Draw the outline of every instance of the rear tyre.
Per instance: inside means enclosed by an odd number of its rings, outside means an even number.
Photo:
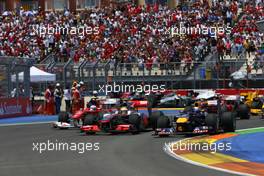
[[[157,127],[157,122],[159,118],[159,117],[164,116],[164,113],[161,111],[155,111],[154,113],[153,111],[150,117],[149,116],[150,124],[153,130],[155,130]]]
[[[170,121],[168,117],[166,116],[162,116],[158,118],[157,123],[157,128],[164,128],[162,129],[166,128],[170,128]],[[159,137],[165,137],[169,136],[169,134],[159,134]]]
[[[250,117],[249,111],[250,113],[250,111],[248,106],[244,104],[242,104],[239,106],[238,113],[239,117],[242,119],[249,119]]]
[[[170,128],[170,121],[168,117],[166,116],[162,116],[158,118],[157,123],[157,128]]]
[[[218,132],[219,126],[219,119],[217,115],[218,114],[209,113],[211,114],[208,114],[205,118],[206,125],[209,127],[209,134],[216,134]]]
[[[84,126],[89,125],[95,125],[97,122],[97,117],[93,114],[87,114],[84,118],[83,124]],[[88,131],[87,130],[86,135],[92,135],[97,133],[92,131]]]
[[[230,112],[224,112],[221,117],[221,124],[224,131],[225,132],[234,132],[236,129],[236,116],[235,118],[234,113]]]
[[[140,131],[141,117],[139,115],[135,114],[131,114],[130,116],[129,114],[129,122],[133,127],[132,131],[130,132],[133,134],[138,134]]]
[[[141,118],[139,127],[140,131],[146,131],[147,126],[145,124],[143,118]]]
[[[66,112],[60,112],[58,116],[58,122],[70,123],[68,122],[70,121],[69,114]]]

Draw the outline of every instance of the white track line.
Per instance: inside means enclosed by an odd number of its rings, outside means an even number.
[[[169,144],[165,144],[163,148],[163,149],[167,154],[176,159],[190,164],[202,167],[209,169],[211,169],[228,173],[233,174],[241,175],[246,176],[254,176],[256,175],[245,173],[239,172],[226,169],[224,169],[216,167],[211,166],[197,162],[187,159],[175,153],[171,150],[171,145],[173,145],[179,142],[186,141],[184,140],[189,140],[194,138],[196,137],[191,137],[193,138],[188,138],[176,141],[173,142],[168,145]],[[250,130],[259,129],[263,129],[264,127],[258,127],[256,128],[250,128],[246,129],[236,130],[236,132]]]
[[[255,175],[239,172],[229,170],[211,166],[204,164],[192,161],[180,156],[181,155],[176,154],[172,151],[170,146],[169,145],[165,145],[163,149],[167,154],[176,159],[193,165],[203,167],[209,169],[225,172],[227,173],[240,175],[245,176],[255,176]],[[182,141],[181,139],[180,141]],[[177,142],[179,142],[178,140]]]
[[[46,124],[54,122],[55,121],[46,121],[44,122],[33,122],[29,123],[31,122],[25,123],[16,123],[4,124],[0,124],[0,127],[14,126],[18,126],[22,125],[20,126],[25,125],[33,125],[42,124]]]
[[[236,130],[236,132],[244,131],[258,129],[264,129],[264,127],[255,127],[257,128],[252,128],[244,129]]]

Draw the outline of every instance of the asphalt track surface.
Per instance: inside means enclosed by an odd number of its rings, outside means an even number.
[[[163,150],[164,143],[175,141],[185,137],[183,136],[177,136],[166,138],[158,138],[151,136],[152,132],[148,132],[137,135],[124,134],[122,135],[104,135],[86,136],[80,135],[79,130],[56,130],[51,128],[50,124],[40,124],[38,125],[27,125],[0,127],[0,176],[10,176],[14,175],[25,176],[81,176],[85,175],[90,176],[168,176],[188,176],[192,175],[199,176],[203,176],[208,175],[215,176],[232,175],[222,172],[203,168],[179,161],[168,155]],[[87,151],[83,154],[79,154],[75,151],[47,151],[41,154],[37,151],[33,151],[33,143],[40,142],[47,142],[48,140],[52,141],[65,142],[71,143],[72,142],[100,143],[100,151]],[[264,126],[264,121],[257,118],[250,120],[239,120],[237,126],[241,129]]]

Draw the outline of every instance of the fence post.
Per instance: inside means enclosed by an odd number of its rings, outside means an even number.
[[[249,67],[247,59],[246,62],[246,69],[247,77],[246,75],[247,83],[247,89],[249,86]]]
[[[25,88],[24,86],[25,94],[26,97],[30,97],[30,66],[27,66],[25,70],[24,68],[24,80],[23,78],[24,82],[24,84]]]
[[[81,63],[78,67],[78,80],[80,83],[81,79],[81,71],[84,65],[86,65],[86,62],[88,61],[85,60],[82,62]]]
[[[8,83],[7,81],[8,87],[8,97],[10,97],[11,89],[12,78],[11,73],[11,66],[9,63],[7,66],[6,73],[8,78],[7,79]]]
[[[81,73],[81,79],[84,80],[84,68],[87,64],[88,62],[87,59],[83,65],[82,64]]]
[[[70,58],[66,64],[64,65],[63,72],[63,76],[64,88],[66,88],[67,82],[67,68],[71,63],[73,60]]]
[[[93,83],[92,88],[93,86],[93,92],[95,90],[96,78],[96,68],[98,67],[98,63],[101,61],[98,60],[93,67]]]
[[[142,81],[144,85],[145,83],[145,63],[143,63],[143,81]]]
[[[49,62],[47,66],[46,65],[46,70],[49,71],[55,66],[53,65],[56,65],[54,58],[54,55],[52,54],[51,53],[48,57]]]
[[[217,66],[217,89],[219,89],[219,71],[220,69],[219,68],[220,66],[219,65]],[[218,63],[219,64],[219,63]]]
[[[107,86],[108,80],[109,66],[109,65],[111,61],[110,59],[104,66],[105,74],[105,83]]]
[[[196,89],[196,68],[194,66],[194,73],[193,71],[194,75],[193,84],[193,88]],[[195,63],[194,62],[194,64],[195,64]]]

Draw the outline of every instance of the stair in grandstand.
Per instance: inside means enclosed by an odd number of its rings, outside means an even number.
[[[247,72],[247,66],[248,64],[251,68],[251,71],[249,76],[250,80],[252,77],[253,79],[262,78],[264,73],[264,67],[262,67],[262,64],[258,63],[254,60],[255,56],[253,53],[250,57],[247,57],[247,64],[246,61],[240,69],[240,71],[245,72]],[[257,69],[254,68],[254,65],[256,65]]]
[[[194,69],[193,70],[189,76],[188,75],[187,80],[194,80],[205,79],[206,75],[205,74],[206,70],[210,69],[211,68],[215,65],[217,58],[216,54],[214,53],[212,54],[208,54],[210,55],[206,56],[203,62],[195,63]],[[204,71],[204,75],[200,73],[203,71],[202,70]]]

